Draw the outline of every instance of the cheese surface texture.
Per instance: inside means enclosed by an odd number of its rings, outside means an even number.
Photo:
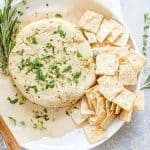
[[[91,48],[79,29],[74,25],[61,19],[47,19],[35,22],[28,25],[23,28],[18,35],[16,41],[16,45],[13,49],[10,55],[9,60],[9,68],[10,74],[13,80],[17,87],[26,98],[37,104],[47,107],[59,107],[68,106],[74,103],[82,97],[87,89],[95,82],[95,74],[94,69],[95,65],[92,57],[93,55]]]

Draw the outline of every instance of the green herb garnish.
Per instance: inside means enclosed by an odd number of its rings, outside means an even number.
[[[75,72],[73,75],[73,81],[77,84],[78,84],[80,76],[81,76],[81,71],[77,71],[79,72]]]
[[[22,56],[23,55],[25,50],[24,49],[20,49],[22,50],[16,51],[17,54]]]
[[[23,96],[19,99],[19,105],[21,105],[25,104],[25,103],[27,99]]]
[[[70,116],[69,115],[68,110],[67,112],[66,110],[66,115]]]
[[[32,37],[31,40],[32,40],[32,44],[37,44],[38,43],[36,38],[34,37]]]
[[[26,125],[25,121],[22,121],[18,123],[22,126],[26,126]]]
[[[49,82],[46,84],[46,85],[45,89],[52,88],[56,87],[55,86],[55,81],[53,80]]]
[[[56,78],[59,78],[61,76],[60,69],[58,65],[60,63],[57,63],[50,66],[50,67],[53,71],[54,75],[55,73]]]
[[[145,13],[144,16],[144,24],[145,22],[144,27],[143,42],[143,53],[146,57],[147,53],[148,45],[147,47],[148,36],[149,38],[148,34],[150,27],[150,13]],[[141,89],[148,88],[150,88],[150,76],[149,74],[143,85]]]
[[[9,55],[11,51],[15,44],[15,36],[14,32],[16,31],[15,25],[16,26],[18,18],[18,14],[16,8],[12,8],[11,5],[13,0],[5,0],[5,4],[4,8],[0,9],[0,66],[5,74],[7,74],[7,70],[8,62]]]
[[[23,12],[19,10],[17,12],[19,16],[22,16],[23,14]]]
[[[42,130],[45,129],[43,121],[38,120],[36,121],[32,121],[33,125],[32,124],[33,128]]]
[[[38,91],[37,87],[35,86],[29,86],[24,90],[27,92],[29,92],[32,88],[36,94]]]
[[[46,108],[44,108],[44,112],[47,113],[48,112]]]
[[[59,37],[65,38],[66,37],[66,33],[64,31],[61,27],[62,26],[58,26],[57,30],[52,33],[55,34],[59,34],[61,36]]]
[[[46,46],[46,48],[51,49],[52,49],[52,53],[54,53],[54,51],[55,47],[50,43],[47,43]]]
[[[94,52],[93,55],[93,59],[97,59],[96,58],[98,54],[98,52]]]
[[[150,88],[150,75],[149,75],[145,82],[144,83],[144,84],[141,89],[148,88]]]
[[[77,72],[76,71],[73,75],[74,79],[78,79],[81,75],[81,71]]]
[[[81,53],[78,51],[77,52],[77,57],[79,58],[83,57]]]
[[[34,116],[33,117],[31,120],[31,121],[33,128],[40,129],[40,130],[45,129],[47,128],[44,127],[44,123],[49,120],[48,112],[46,108],[45,107],[42,111],[34,110],[33,111]]]
[[[63,69],[63,73],[64,73],[68,72],[72,70],[72,67],[70,65],[68,66]]]
[[[143,49],[142,47],[143,51],[143,53],[146,57],[147,53],[147,40],[149,36],[148,35],[148,31],[150,28],[150,21],[149,23],[150,19],[150,13],[145,13],[144,16],[144,28],[143,41]]]
[[[48,115],[46,114],[44,115],[36,115],[35,118],[37,119],[42,118],[46,121],[50,120],[49,119]]]
[[[30,58],[27,58],[25,61],[24,58],[21,62],[21,64],[22,65],[18,66],[20,70],[24,70],[22,69],[27,68],[27,70],[26,74],[27,74],[32,71],[36,74],[36,75],[35,79],[38,80],[44,81],[45,79],[45,77],[43,73],[41,68],[42,68],[43,65],[37,57],[35,60],[31,61]]]
[[[16,127],[17,120],[16,122],[16,119],[12,117],[8,117],[12,122]]]
[[[25,5],[27,5],[27,0],[22,0],[22,3]]]
[[[11,104],[15,104],[19,101],[18,100],[17,98],[13,99],[9,97],[7,99]]]
[[[54,15],[56,16],[54,17],[58,18],[62,18],[62,15],[59,13],[58,13]]]
[[[45,81],[45,77],[41,69],[38,69],[36,72],[36,80],[38,80]]]

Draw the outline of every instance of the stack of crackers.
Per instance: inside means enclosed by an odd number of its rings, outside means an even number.
[[[136,52],[132,47],[129,33],[125,27],[116,21],[112,19],[105,19],[103,15],[97,13],[89,10],[87,10],[83,15],[79,22],[79,26],[83,29],[84,34],[92,48],[95,61],[95,73],[97,77],[97,81],[95,83],[91,88],[87,90],[85,94],[82,98],[76,105],[71,107],[68,111],[74,122],[78,125],[86,121],[87,123],[83,128],[88,139],[90,143],[94,143],[107,137],[106,130],[116,117],[126,122],[130,122],[133,111],[144,110],[144,91],[134,91],[134,87],[136,86],[139,73],[146,62],[146,58],[141,54]]]

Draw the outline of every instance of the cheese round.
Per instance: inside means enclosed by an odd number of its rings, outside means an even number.
[[[16,39],[16,44],[11,53],[9,59],[9,70],[14,82],[18,88],[26,98],[35,103],[41,105],[45,107],[61,107],[68,106],[76,102],[84,95],[86,90],[95,82],[95,71],[94,73],[95,64],[93,60],[93,54],[91,48],[78,27],[62,19],[46,19],[48,20],[43,20],[32,23],[24,27],[19,33]]]

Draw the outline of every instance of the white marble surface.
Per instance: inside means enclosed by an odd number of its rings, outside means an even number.
[[[141,112],[138,112],[134,113],[131,123],[127,124],[126,124],[110,139],[109,140],[98,147],[93,150],[149,150],[150,148],[150,136],[149,132],[150,128],[150,103],[149,98],[150,94],[150,90],[145,90],[145,111]],[[143,23],[143,16],[144,12],[150,11],[150,0],[121,0],[121,5],[124,19],[138,46],[140,50],[141,48],[142,50],[142,43]],[[2,143],[0,138],[0,150],[4,150],[3,144]]]

